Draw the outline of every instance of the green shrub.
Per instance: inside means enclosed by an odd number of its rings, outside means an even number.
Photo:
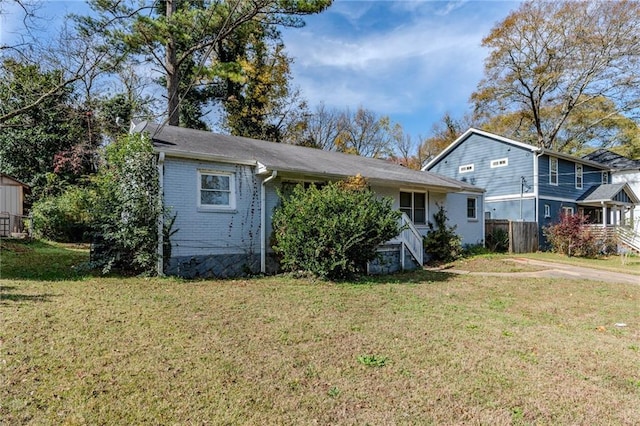
[[[162,210],[155,156],[150,141],[141,134],[125,135],[105,149],[106,163],[100,170],[94,179],[97,195],[93,210],[95,237],[91,255],[92,265],[101,268],[105,273],[116,267],[122,272],[144,274],[153,274],[156,270],[158,239],[158,223]]]
[[[435,224],[429,221],[427,234],[423,239],[425,251],[429,257],[431,261],[444,262],[449,262],[459,258],[462,252],[461,239],[455,232],[456,226],[451,226],[447,225],[447,220],[446,211],[443,206],[439,205],[438,210],[433,216]]]
[[[387,198],[380,199],[363,183],[362,178],[354,178],[344,182],[330,183],[320,189],[313,185],[306,189],[301,185],[296,186],[290,195],[283,197],[281,206],[275,211],[273,220],[274,238],[273,248],[281,257],[281,266],[287,271],[305,271],[320,277],[334,280],[351,278],[356,275],[365,272],[367,263],[376,258],[378,245],[387,241],[398,235],[400,231],[398,223],[401,213],[392,208],[392,200]]]
[[[31,209],[33,235],[38,238],[62,242],[87,242],[90,237],[90,217],[89,210],[93,197],[91,191],[85,188],[75,187],[70,187],[57,196],[44,198],[34,204]]]
[[[509,233],[503,229],[499,228],[495,228],[491,233],[486,236],[486,246],[490,251],[495,252],[501,253],[509,251]]]

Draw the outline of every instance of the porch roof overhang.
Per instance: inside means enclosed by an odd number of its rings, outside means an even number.
[[[578,205],[587,206],[595,206],[610,205],[627,206],[631,207],[640,204],[640,200],[626,183],[619,183],[615,184],[608,184],[596,185],[591,188],[577,200]]]

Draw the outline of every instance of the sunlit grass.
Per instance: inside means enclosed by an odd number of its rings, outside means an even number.
[[[640,287],[588,281],[466,276],[423,271],[338,284],[282,276],[245,280],[187,282],[174,279],[110,278],[71,275],[64,280],[11,277],[0,279],[2,298],[0,302],[0,424],[536,424],[635,424],[640,416]],[[12,268],[18,257],[3,258],[6,267]],[[37,249],[30,264],[37,264]]]

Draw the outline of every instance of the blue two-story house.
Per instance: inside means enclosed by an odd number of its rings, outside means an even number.
[[[435,172],[485,189],[484,209],[484,219],[503,219],[534,222],[538,222],[542,242],[542,228],[558,221],[562,213],[569,214],[579,213],[587,215],[593,224],[617,225],[624,220],[624,212],[639,203],[638,198],[627,184],[611,184],[610,168],[600,163],[534,146],[476,129],[471,128],[427,164],[423,170]]]

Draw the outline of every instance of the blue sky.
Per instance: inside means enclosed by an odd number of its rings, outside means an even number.
[[[360,105],[381,115],[388,115],[414,137],[429,135],[434,123],[439,122],[446,111],[459,118],[470,109],[468,100],[483,75],[483,65],[487,52],[480,43],[493,26],[519,5],[516,1],[423,1],[338,1],[322,14],[306,18],[306,28],[284,31],[285,45],[295,61],[293,68],[294,80],[312,106],[323,101],[328,107],[357,109]]]
[[[488,52],[480,46],[483,37],[512,10],[518,7],[518,1],[475,0],[436,1],[430,0],[383,1],[337,0],[329,9],[321,14],[304,18],[308,25],[300,29],[284,29],[283,36],[288,53],[295,60],[292,69],[295,86],[299,87],[312,108],[320,102],[331,108],[354,110],[361,106],[400,123],[413,137],[430,135],[432,127],[447,112],[458,118],[469,110],[468,100],[483,75],[483,62]],[[51,20],[44,25],[50,29],[61,22],[66,13],[87,11],[86,5],[80,0],[51,1],[44,0],[43,13]],[[5,42],[20,22],[17,14],[4,14],[0,20],[0,36]],[[12,12],[12,6],[3,1],[4,12]]]

